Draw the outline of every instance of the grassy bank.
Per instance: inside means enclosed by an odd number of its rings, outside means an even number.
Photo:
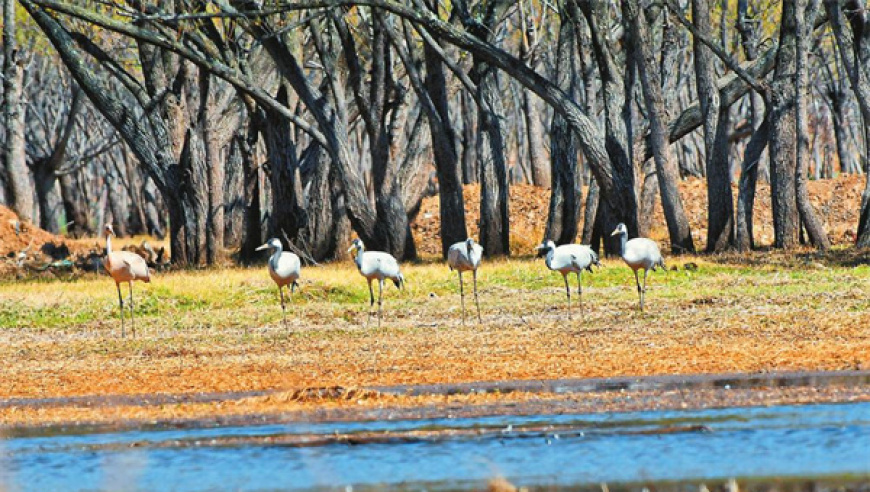
[[[617,259],[604,260],[605,267],[584,277],[583,310],[575,303],[574,320],[568,321],[562,277],[546,269],[542,260],[521,259],[486,262],[479,275],[483,325],[475,323],[472,297],[467,297],[468,323],[462,326],[456,277],[440,262],[404,266],[408,290],[398,291],[390,284],[384,295],[384,323],[379,330],[374,318],[367,324],[368,294],[366,284],[350,262],[303,269],[301,288],[288,304],[288,327],[283,327],[277,291],[263,268],[171,272],[155,276],[151,284],[135,284],[137,337],[120,338],[116,287],[108,277],[95,275],[68,282],[8,281],[0,285],[0,355],[6,362],[0,378],[0,397],[171,391],[213,391],[316,386],[447,382],[517,378],[548,378],[670,373],[870,368],[870,267],[853,262],[806,256],[775,263],[761,253],[746,258],[682,257],[668,262],[679,270],[651,274],[645,314],[639,312],[632,273]],[[683,268],[690,261],[698,270]]]

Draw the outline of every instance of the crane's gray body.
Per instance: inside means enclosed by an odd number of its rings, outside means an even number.
[[[638,292],[640,300],[640,309],[643,310],[647,276],[650,269],[654,271],[659,266],[666,270],[665,264],[658,245],[655,241],[647,238],[635,238],[628,241],[628,232],[625,224],[619,224],[611,235],[620,235],[620,255],[625,262],[634,272]],[[644,278],[642,288],[639,279],[638,270],[644,269]]]
[[[359,239],[355,239],[347,252],[355,252],[354,261],[361,275],[367,279],[370,295],[370,306],[374,305],[374,298],[372,286],[372,281],[377,279],[379,285],[378,308],[378,323],[380,328],[382,308],[382,297],[384,280],[388,279],[393,281],[397,288],[402,288],[404,284],[404,278],[400,270],[398,261],[391,255],[385,252],[373,251],[366,251],[363,242]],[[370,318],[371,312],[368,313]]]
[[[465,322],[464,289],[462,274],[464,272],[471,271],[473,275],[473,287],[479,322],[482,323],[482,320],[477,290],[477,270],[482,259],[483,247],[475,242],[471,237],[465,241],[454,243],[448,250],[447,261],[451,270],[456,270],[459,276],[463,325]]]
[[[458,242],[450,246],[447,258],[448,264],[451,270],[456,270],[462,272],[475,270],[479,267],[482,257],[483,249],[481,245],[477,244],[470,238],[465,241]]]
[[[264,244],[255,249],[258,251],[268,249],[272,252],[268,262],[268,268],[270,276],[277,285],[281,299],[282,312],[284,316],[284,323],[286,327],[286,306],[283,291],[283,287],[289,285],[291,288],[291,294],[295,292],[301,272],[301,262],[298,256],[291,252],[284,252],[282,242],[276,238],[271,238]]]
[[[548,268],[561,273],[565,283],[568,306],[568,316],[571,317],[570,289],[568,279],[569,273],[576,273],[578,282],[578,294],[582,306],[582,284],[581,277],[583,269],[592,272],[592,265],[600,266],[598,255],[587,245],[570,244],[557,247],[552,240],[547,240],[536,249],[546,252],[545,261]]]

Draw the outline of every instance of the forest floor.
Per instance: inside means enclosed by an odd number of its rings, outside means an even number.
[[[481,323],[475,322],[473,296],[467,296],[468,320],[463,325],[456,278],[437,257],[437,197],[426,199],[414,228],[424,260],[404,267],[408,290],[386,289],[382,325],[368,315],[368,291],[350,260],[304,269],[301,288],[288,304],[287,325],[283,323],[276,290],[263,267],[156,273],[151,284],[135,284],[136,335],[121,338],[116,289],[105,275],[90,272],[13,274],[16,251],[63,247],[98,264],[102,239],[65,240],[25,224],[14,231],[14,215],[0,206],[0,250],[6,258],[6,272],[0,278],[0,427],[80,423],[141,422],[275,414],[328,410],[478,406],[574,397],[530,392],[408,396],[371,391],[373,386],[680,374],[839,370],[870,370],[870,252],[848,248],[856,226],[863,176],[847,176],[808,184],[836,248],[825,255],[809,250],[788,254],[777,252],[668,257],[669,272],[651,274],[645,313],[638,312],[633,276],[618,258],[603,259],[604,268],[584,276],[583,307],[576,303],[569,321],[562,279],[529,254],[541,237],[549,191],[527,186],[512,186],[513,258],[484,263],[480,275]],[[853,390],[794,388],[755,394],[751,403],[870,400],[870,387]],[[702,180],[686,180],[681,185],[698,247],[702,246],[705,191]],[[771,241],[769,196],[762,188],[756,214],[757,243]],[[469,230],[476,230],[476,188],[466,188]],[[606,392],[594,396],[596,409],[627,408]],[[184,398],[190,394],[243,392],[230,398]],[[666,230],[659,224],[652,234],[664,244]],[[142,237],[118,241],[121,245],[141,243]]]

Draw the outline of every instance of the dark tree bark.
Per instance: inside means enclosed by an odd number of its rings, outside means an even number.
[[[446,79],[442,62],[434,47],[425,42],[423,49],[426,71],[424,83],[426,95],[432,104],[425,104],[427,119],[430,130],[434,160],[439,186],[440,217],[442,256],[446,258],[449,247],[454,243],[465,240],[468,236],[465,221],[465,213],[462,182],[460,177],[459,160],[455,147],[456,137],[449,111],[449,105]],[[437,13],[437,2],[429,2],[429,8]]]
[[[477,121],[476,117],[477,113],[473,101],[473,95],[464,90],[460,92],[460,105],[462,126],[461,131],[461,149],[460,158],[462,173],[462,180],[463,184],[470,184],[478,182],[479,171],[477,165],[478,162],[476,154],[476,141],[475,137]]]
[[[794,79],[797,57],[797,28],[796,17],[799,11],[796,2],[784,2],[780,26],[779,48],[769,98],[770,143],[772,208],[774,227],[774,247],[789,249],[798,245],[799,220],[795,186],[797,138],[795,114],[797,93]]]
[[[558,244],[566,244],[574,242],[577,234],[581,198],[577,185],[577,160],[578,152],[576,138],[566,119],[558,113],[554,112],[551,127],[551,148],[550,152],[551,172],[551,184],[549,208],[544,240],[551,239]],[[567,94],[576,95],[579,89],[578,76],[581,72],[578,62],[577,32],[579,19],[573,17],[571,8],[564,8],[560,16],[555,75],[556,82]]]
[[[614,254],[619,252],[618,239],[611,237],[610,233],[620,222],[625,223],[631,236],[636,236],[638,232],[637,203],[634,189],[635,185],[633,164],[630,158],[630,146],[626,124],[629,113],[626,101],[626,86],[620,66],[611,50],[612,46],[609,39],[609,15],[607,2],[580,2],[579,7],[585,16],[591,35],[593,48],[603,89],[603,102],[605,118],[605,126],[604,142],[611,170],[609,183],[602,180],[602,175],[596,173],[595,178],[601,188],[601,198],[596,217],[597,235],[603,240],[605,253]],[[584,152],[595,172],[595,163],[589,147],[584,144]],[[621,207],[612,201],[615,195],[622,199]]]
[[[694,41],[694,58],[697,90],[704,122],[704,135],[707,190],[707,210],[708,224],[706,252],[722,251],[734,245],[734,210],[731,186],[728,134],[729,125],[728,108],[720,105],[719,91],[716,84],[713,54],[697,37]],[[711,6],[708,0],[692,0],[693,19],[698,30],[707,36],[711,36],[713,30],[710,16]]]
[[[795,19],[797,35],[797,48],[795,77],[796,97],[796,131],[798,138],[796,145],[796,167],[795,182],[797,206],[802,223],[809,237],[811,243],[820,249],[825,250],[830,248],[830,242],[823,225],[812,206],[810,202],[806,183],[808,171],[808,152],[809,142],[807,136],[806,111],[806,105],[805,101],[808,83],[808,58],[809,44],[812,34],[812,21],[815,17],[819,6],[819,0],[815,0],[810,4],[805,0],[797,0],[797,10],[795,14]]]
[[[753,91],[749,92],[753,134],[744,152],[744,158],[741,169],[738,193],[736,243],[739,251],[744,252],[754,248],[753,227],[753,213],[757,181],[759,175],[769,181],[769,167],[763,159],[763,152],[766,147],[769,136],[769,125],[765,125],[765,103],[762,94]],[[757,58],[759,31],[759,27],[748,18],[748,0],[739,0],[736,25],[741,37],[741,45],[747,60],[753,61]],[[760,131],[764,124],[764,132]]]
[[[3,161],[8,181],[8,194],[12,208],[21,220],[33,223],[39,218],[35,211],[33,197],[33,184],[26,165],[25,142],[25,110],[26,104],[24,92],[25,72],[24,68],[25,58],[17,46],[16,33],[15,0],[4,0],[3,29],[4,69],[3,80],[4,110],[3,114],[6,140],[4,147]]]
[[[285,235],[291,242],[296,239],[300,230],[306,226],[307,216],[302,199],[302,190],[297,153],[290,122],[279,114],[269,111],[266,115],[266,123],[262,129],[266,145],[272,202],[269,226],[269,236],[283,239]],[[286,106],[289,102],[287,88],[282,83],[275,98]]]
[[[629,26],[631,42],[639,71],[650,127],[650,140],[655,161],[663,207],[671,241],[671,248],[674,253],[694,252],[694,247],[688,222],[677,187],[678,173],[669,149],[667,118],[662,91],[661,83],[646,24],[637,4],[633,2],[625,2],[623,5]]]
[[[480,243],[484,249],[484,255],[490,257],[510,254],[509,235],[509,188],[505,147],[503,122],[505,117],[499,85],[499,73],[495,67],[475,54],[470,76],[477,89],[476,99],[478,112],[476,140],[477,159],[480,173]],[[504,0],[490,0],[482,6],[483,15],[480,20],[472,18],[465,1],[461,0],[455,3],[460,19],[468,32],[480,39],[490,43],[495,37],[496,23],[510,4]]]

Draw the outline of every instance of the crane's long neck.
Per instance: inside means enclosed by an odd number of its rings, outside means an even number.
[[[362,268],[363,256],[364,251],[362,248],[358,248],[356,252],[356,254],[354,260],[359,270]]]
[[[277,270],[280,258],[283,252],[283,248],[279,246],[279,247],[275,248],[273,253],[270,259],[270,263],[273,269],[273,270]]]
[[[620,256],[623,257],[625,256],[626,244],[627,244],[628,236],[627,232],[623,232],[619,234],[620,246]]]
[[[555,250],[552,248],[550,248],[547,253],[545,257],[545,263],[547,267],[552,269],[552,261],[554,257]]]
[[[106,233],[106,250],[107,256],[111,254],[112,253],[111,238],[111,234]]]

